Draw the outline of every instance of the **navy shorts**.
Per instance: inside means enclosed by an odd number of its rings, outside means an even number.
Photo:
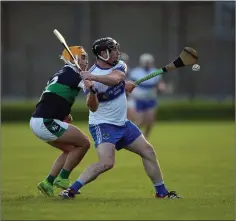
[[[154,108],[155,106],[156,108],[157,103],[155,99],[151,99],[149,100],[137,100],[135,101],[136,105],[136,111],[139,112]]]
[[[121,126],[117,126],[117,125],[102,123],[104,124],[93,125],[89,124],[89,129],[95,143],[95,147],[96,147],[100,144],[105,143],[110,143],[114,144],[117,150],[119,150],[123,148],[128,146],[134,141],[142,134],[138,127],[135,125],[130,121],[126,121],[125,125]]]

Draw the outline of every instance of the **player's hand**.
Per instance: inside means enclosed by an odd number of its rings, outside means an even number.
[[[96,94],[96,92],[95,87],[93,82],[88,80],[84,80],[85,89],[88,90],[94,94]]]
[[[126,81],[125,84],[125,90],[129,93],[131,93],[134,89],[136,86],[134,82],[132,81]]]
[[[73,120],[72,115],[70,113],[64,120],[64,122],[71,124]]]
[[[88,89],[92,87],[94,87],[94,85],[92,81],[88,80],[84,80],[84,84],[86,89]]]
[[[81,71],[80,74],[83,80],[87,80],[92,81],[93,80],[93,76],[90,72],[86,71]]]
[[[95,87],[93,82],[88,80],[84,80],[85,89],[87,89],[91,90],[91,88],[94,92],[95,91]]]

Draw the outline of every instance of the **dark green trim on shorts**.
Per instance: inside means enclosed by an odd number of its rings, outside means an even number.
[[[65,128],[61,127],[58,123],[53,120],[55,119],[51,119],[43,118],[43,122],[46,128],[54,135],[58,137],[62,136],[62,135],[66,130]]]

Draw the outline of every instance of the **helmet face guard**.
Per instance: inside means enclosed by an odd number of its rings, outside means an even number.
[[[92,50],[96,57],[102,60],[108,64],[114,66],[118,63],[118,60],[113,62],[113,63],[108,62],[108,61],[110,58],[110,54],[112,50],[118,50],[120,49],[119,44],[120,43],[116,42],[117,41],[109,37],[105,37],[107,38],[101,38],[95,41],[93,44]],[[106,51],[107,57],[107,58],[102,57],[101,54],[102,51]]]

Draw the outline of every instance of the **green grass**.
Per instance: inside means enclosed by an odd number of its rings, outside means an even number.
[[[141,161],[136,155],[125,151],[117,152],[115,168],[101,176],[95,181],[82,189],[82,195],[78,196],[75,200],[67,201],[60,200],[59,197],[47,198],[40,196],[36,189],[36,184],[46,176],[59,152],[43,143],[34,136],[29,129],[28,124],[2,124],[2,131],[1,183],[2,197],[1,214],[3,220],[57,220],[90,220],[94,219],[99,220],[138,220],[184,220],[234,220],[234,123],[163,123],[157,124],[151,134],[150,141],[155,147],[163,172],[166,185],[171,189],[178,191],[185,198],[180,200],[158,200],[154,198],[154,191],[151,183],[145,175]],[[79,167],[76,168],[72,174],[72,180],[76,179],[85,167],[97,160],[93,146]],[[88,133],[87,126],[82,123],[81,128]]]

